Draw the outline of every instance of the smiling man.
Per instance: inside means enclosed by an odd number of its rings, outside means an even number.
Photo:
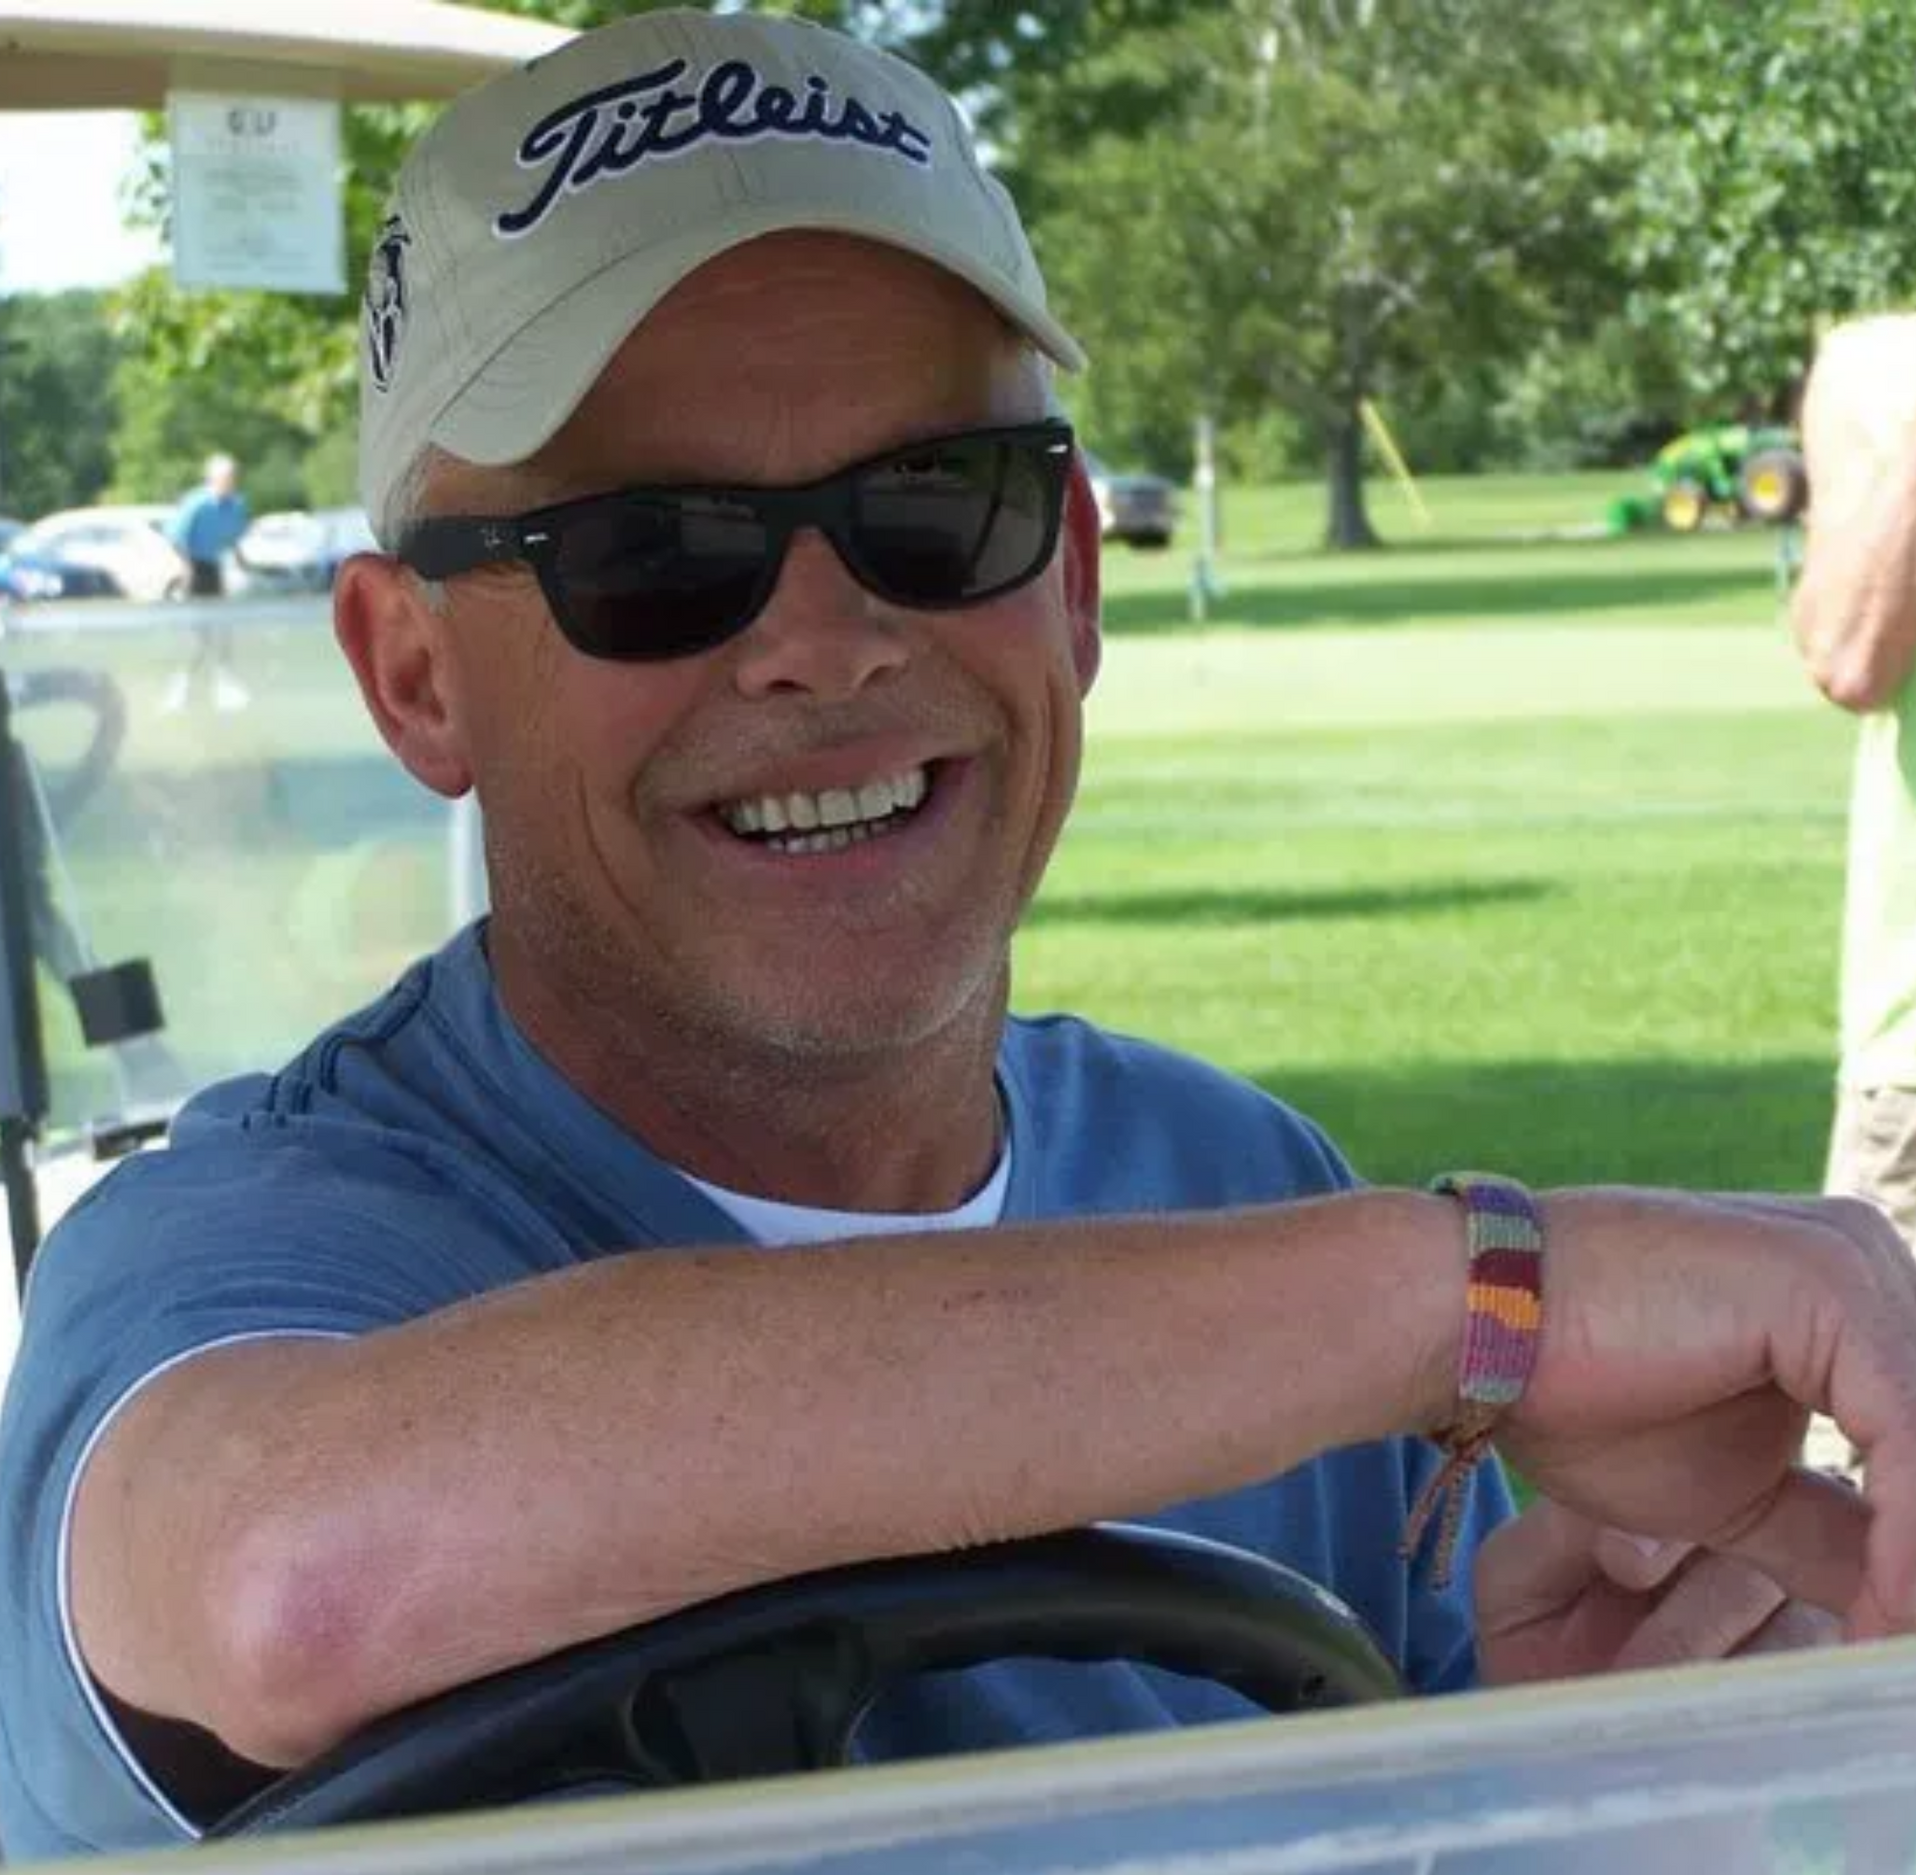
[[[493,911],[279,1071],[212,1089],[68,1217],[41,1254],[0,1439],[0,1832],[16,1856],[184,1840],[266,1779],[410,1701],[730,1590],[812,1569],[1127,1516],[1238,1543],[1298,1566],[1353,1604],[1419,1691],[1905,1630],[1916,1615],[1916,1279],[1873,1211],[1848,1202],[1522,1189],[1468,1177],[1431,1192],[1362,1190],[1319,1130],[1254,1087],[1072,1017],[1008,1018],[1010,938],[1068,816],[1099,649],[1098,518],[1050,373],[1077,365],[1007,196],[982,171],[952,103],[912,68],[801,22],[667,11],[609,26],[454,106],[408,160],[367,288],[362,485],[386,552],[349,563],[336,591],[337,633],[384,739],[425,786],[483,804]],[[877,1757],[1174,1725],[1247,1711],[1231,1693],[1110,1664],[1068,1675],[1023,1661],[905,1690],[863,1741]],[[1867,1496],[1793,1467],[1808,1406],[1831,1408],[1874,1462]],[[1480,1454],[1493,1430],[1547,1495],[1520,1519]],[[1402,1541],[1441,1502],[1438,1542]]]

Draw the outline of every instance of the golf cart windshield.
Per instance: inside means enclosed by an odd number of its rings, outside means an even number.
[[[1451,1698],[1121,1740],[723,1787],[712,1791],[551,1806],[228,1845],[194,1859],[232,1873],[324,1869],[328,1875],[450,1875],[502,1869],[588,1875],[806,1869],[816,1875],[1001,1871],[1008,1875],[1415,1875],[1716,1874],[1747,1869],[1885,1875],[1916,1865],[1916,1654],[1899,1645]],[[178,1866],[175,1853],[114,1866]]]
[[[31,992],[45,1039],[45,1084],[34,1086],[33,1007],[18,1004],[4,1073],[8,1113],[38,1130],[40,1204],[53,1213],[107,1156],[150,1135],[186,1093],[224,1075],[276,1066],[328,1021],[376,995],[411,958],[439,943],[458,914],[454,810],[412,781],[380,745],[333,639],[324,595],[232,599],[218,606],[221,627],[232,631],[235,683],[184,685],[212,608],[195,602],[152,608],[101,600],[16,607],[3,643],[15,760],[10,871],[17,896],[6,937],[36,965],[18,991]]]

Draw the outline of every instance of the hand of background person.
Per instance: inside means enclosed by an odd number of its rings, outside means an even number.
[[[1499,1431],[1499,1446],[1541,1493],[1594,1524],[1691,1545],[1757,1565],[1791,1596],[1841,1614],[1849,1637],[1863,1639],[1916,1629],[1916,1264],[1890,1223],[1860,1200],[1695,1196],[1622,1190],[1554,1192],[1545,1202],[1550,1238],[1542,1338],[1532,1382]],[[1796,1464],[1810,1410],[1827,1411],[1865,1457],[1867,1484],[1861,1495]]]
[[[1831,1644],[1841,1638],[1841,1614],[1794,1593],[1765,1564],[1790,1571],[1787,1549],[1772,1555],[1760,1545],[1750,1554],[1708,1550],[1687,1543],[1644,1538],[1597,1523],[1545,1498],[1493,1534],[1479,1551],[1474,1582],[1480,1667],[1486,1683],[1504,1684],[1659,1666]],[[1831,1499],[1831,1516],[1842,1522],[1861,1513],[1854,1489],[1835,1478],[1815,1477],[1805,1487]]]

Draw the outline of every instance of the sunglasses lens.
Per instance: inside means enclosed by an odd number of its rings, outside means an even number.
[[[564,601],[557,609],[570,640],[587,655],[630,661],[665,660],[705,650],[744,628],[756,610],[768,549],[766,528],[748,507],[704,498],[669,503],[612,496],[574,517],[561,535],[551,570]]]
[[[1069,452],[1055,441],[1022,438],[955,438],[876,464],[857,478],[851,546],[864,576],[883,594],[907,605],[931,609],[970,604],[1030,580],[1049,562],[1056,540]]]

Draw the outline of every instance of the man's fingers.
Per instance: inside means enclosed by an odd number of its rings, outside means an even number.
[[[1645,1537],[1606,1526],[1597,1536],[1597,1557],[1605,1575],[1621,1587],[1640,1593],[1651,1593],[1664,1584],[1696,1550],[1694,1545],[1680,1540]]]
[[[1598,1525],[1548,1498],[1541,1498],[1490,1535],[1479,1550],[1474,1575],[1474,1595],[1482,1628],[1487,1632],[1515,1631],[1557,1613],[1589,1587],[1599,1574],[1593,1552]]]
[[[1788,1599],[1777,1583],[1755,1565],[1727,1556],[1697,1551],[1666,1585],[1620,1650],[1614,1664],[1618,1671],[1674,1665],[1689,1661],[1723,1659],[1742,1651],[1788,1607]]]
[[[1869,1522],[1864,1567],[1845,1603],[1847,1633],[1851,1639],[1875,1639],[1916,1630],[1916,1369],[1916,1260],[1881,1209],[1862,1199],[1804,1199],[1746,1195],[1720,1200],[1749,1214],[1798,1215],[1847,1241],[1850,1253],[1832,1268],[1838,1276],[1806,1319],[1817,1325],[1794,1343],[1796,1355],[1777,1375],[1794,1399],[1828,1413],[1864,1458]],[[1821,1582],[1806,1598],[1828,1608],[1854,1551],[1835,1526],[1846,1519],[1823,1506],[1809,1511],[1794,1479],[1777,1499],[1778,1522],[1752,1530],[1753,1548],[1731,1545],[1740,1553],[1769,1552],[1773,1530],[1785,1523],[1806,1537],[1821,1532],[1828,1546],[1799,1551],[1786,1585],[1796,1594],[1804,1578]]]
[[[1858,1608],[1870,1570],[1874,1512],[1866,1498],[1843,1480],[1800,1467],[1792,1470],[1758,1517],[1741,1528],[1710,1539],[1711,1550],[1755,1568],[1777,1585],[1780,1595],[1812,1604],[1838,1617],[1847,1617]]]
[[[1842,1622],[1826,1611],[1796,1600],[1788,1600],[1744,1642],[1738,1651],[1745,1656],[1828,1647],[1838,1644],[1844,1636]]]

